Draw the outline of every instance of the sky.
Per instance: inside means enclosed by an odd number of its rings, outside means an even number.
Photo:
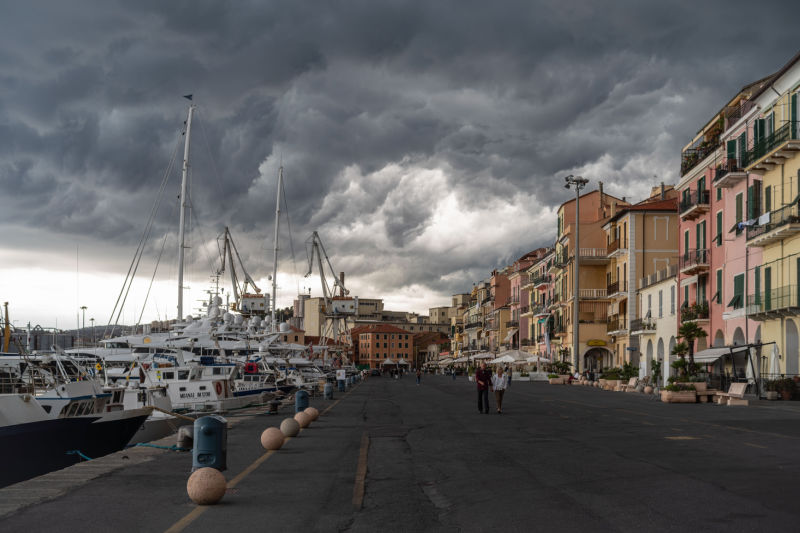
[[[793,2],[496,1],[448,1],[232,2],[193,0],[120,2],[6,0],[0,7],[0,301],[9,301],[12,322],[70,329],[83,321],[130,323],[175,317],[177,297],[177,236],[183,133],[190,93],[196,106],[191,132],[190,213],[185,290],[186,315],[206,296],[219,265],[217,237],[229,227],[246,268],[262,290],[270,292],[278,167],[284,168],[285,192],[279,236],[278,306],[289,306],[298,292],[321,294],[316,270],[307,278],[306,240],[318,230],[335,271],[343,271],[352,295],[384,298],[386,308],[426,313],[532,249],[553,244],[557,206],[575,196],[562,186],[565,174],[581,175],[613,195],[639,201],[658,183],[677,184],[681,148],[742,86],[776,71],[800,49]],[[111,313],[157,201],[150,235],[119,319]]]

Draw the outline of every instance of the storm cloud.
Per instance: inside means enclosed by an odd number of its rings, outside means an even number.
[[[192,213],[208,254],[213,252],[213,239],[226,225],[231,227],[254,277],[269,273],[277,167],[284,165],[293,243],[281,246],[284,265],[292,248],[304,263],[303,241],[318,229],[336,266],[367,297],[422,291],[443,303],[491,270],[553,240],[557,205],[571,198],[560,178],[570,172],[605,182],[607,192],[639,200],[658,182],[677,183],[680,149],[740,87],[776,70],[797,51],[795,28],[774,18],[792,2],[675,2],[471,1],[227,2],[189,0],[165,2],[4,2],[0,19],[0,224],[7,235],[25,227],[26,237],[39,232],[133,251],[166,170],[174,158],[168,197],[158,216],[155,236],[174,232],[186,94],[192,93],[198,109],[192,135]],[[2,250],[7,267],[25,265],[24,254],[9,251],[20,243],[9,238]],[[106,273],[125,273],[122,260],[108,257]],[[208,258],[194,255],[199,270]]]

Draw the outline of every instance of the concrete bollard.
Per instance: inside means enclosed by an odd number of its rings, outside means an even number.
[[[304,412],[299,412],[294,415],[294,420],[299,424],[300,428],[305,428],[309,426],[311,422],[311,417],[308,413]]]
[[[224,476],[219,470],[209,467],[205,467],[195,471],[189,478],[187,482],[187,492],[191,500],[199,505],[212,505],[218,503],[224,495],[227,488],[227,484]]]
[[[300,430],[300,426],[296,419],[288,418],[283,420],[280,426],[280,431],[287,437],[296,437]]]
[[[309,408],[305,409],[305,413],[306,413],[311,417],[312,421],[314,421],[318,419],[320,413],[319,412],[316,408],[312,407],[307,407]]]
[[[263,448],[267,450],[277,450],[281,448],[285,440],[285,436],[281,430],[275,427],[271,427],[262,432],[260,440]]]
[[[329,400],[333,400],[333,385],[330,383],[326,383],[324,386],[324,399]]]

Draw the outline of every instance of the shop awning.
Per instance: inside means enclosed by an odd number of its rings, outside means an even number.
[[[511,328],[510,330],[509,328],[507,335],[504,340],[503,342],[508,342],[511,340],[518,330],[517,328]]]
[[[732,350],[735,355],[741,352],[745,352],[748,350],[748,346],[735,346],[731,347],[715,347],[702,350],[693,355],[695,363],[710,364],[716,362],[719,358],[729,354],[730,354]]]
[[[398,363],[392,359],[391,360],[390,358],[385,360],[380,364],[383,365],[395,365]]]

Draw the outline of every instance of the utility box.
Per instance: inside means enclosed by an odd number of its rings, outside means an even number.
[[[298,390],[295,394],[295,409],[296,413],[303,411],[309,407],[309,400],[308,393],[303,390]]]
[[[210,467],[222,471],[227,469],[226,461],[227,453],[227,419],[217,415],[209,415],[197,419],[194,423],[194,438],[192,471],[206,467]]]

